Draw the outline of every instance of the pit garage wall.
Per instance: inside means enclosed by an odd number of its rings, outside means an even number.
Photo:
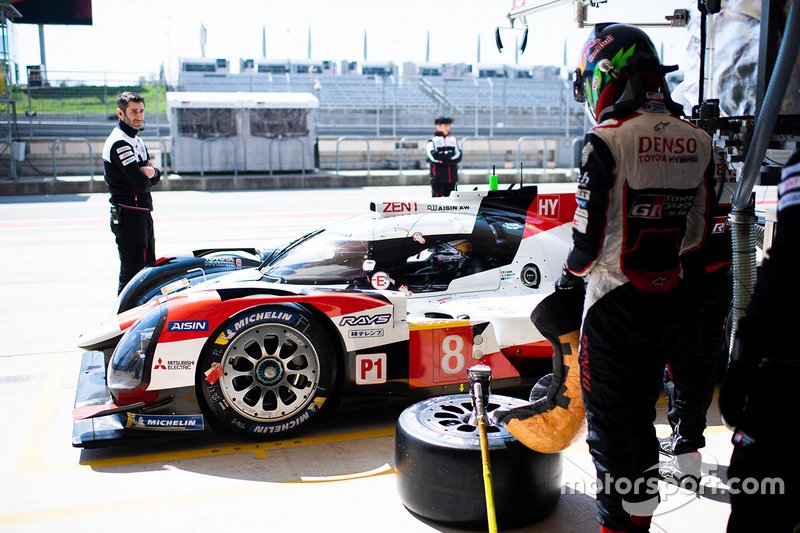
[[[251,134],[249,117],[250,109],[235,108],[237,136],[201,137],[179,135],[175,126],[177,122],[177,108],[170,111],[170,125],[172,129],[173,158],[172,165],[173,172],[181,173],[218,172],[228,173],[239,172],[257,172],[262,173],[283,171],[312,172],[315,166],[314,151],[314,141],[315,137],[312,110],[304,110],[308,134],[303,136],[264,137]]]
[[[727,0],[722,3],[722,12],[709,17],[708,43],[713,47],[713,53],[709,52],[706,60],[710,65],[711,80],[706,80],[706,97],[719,98],[722,114],[732,116],[755,114],[761,11],[762,0]],[[691,114],[691,108],[698,103],[698,95],[700,56],[700,17],[695,0],[685,4],[692,14],[688,29],[688,42],[686,55],[680,65],[685,74],[684,81],[676,90],[673,96],[679,103],[683,104],[687,115]],[[798,57],[781,111],[782,114],[800,114],[800,59]],[[784,13],[788,12],[789,2],[784,5]]]

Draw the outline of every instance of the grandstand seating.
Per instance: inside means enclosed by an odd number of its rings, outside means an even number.
[[[179,89],[189,91],[298,92],[311,92],[319,97],[321,108],[338,108],[389,109],[394,107],[407,108],[433,108],[445,106],[460,110],[477,108],[534,109],[551,110],[563,107],[568,89],[562,79],[543,79],[495,78],[491,80],[471,77],[445,77],[435,76],[419,78],[407,77],[360,75],[247,73],[239,74],[182,73]]]

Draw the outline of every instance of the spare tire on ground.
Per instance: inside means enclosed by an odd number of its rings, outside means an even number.
[[[472,529],[486,529],[487,517],[479,433],[472,415],[472,402],[469,394],[434,397],[410,406],[399,416],[396,434],[395,459],[399,493],[403,504],[412,512],[426,519]],[[500,528],[518,527],[532,522],[548,514],[556,506],[561,490],[562,459],[560,454],[542,454],[531,450],[519,442],[503,426],[489,425],[487,430],[497,519]],[[509,409],[528,403],[516,398],[492,395],[487,406],[488,418],[495,409]]]

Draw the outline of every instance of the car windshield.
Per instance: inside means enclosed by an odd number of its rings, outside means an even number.
[[[369,256],[369,241],[361,239],[354,235],[331,228],[312,235],[289,249],[261,269],[264,278],[270,281],[295,284],[346,284],[365,275],[362,268],[364,262]]]

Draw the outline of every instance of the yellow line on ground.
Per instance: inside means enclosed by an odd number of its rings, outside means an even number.
[[[316,477],[304,476],[298,481],[303,483],[319,483],[350,480],[371,477],[375,476],[395,473],[395,469],[386,462],[384,465],[378,468],[364,472],[338,475]],[[299,483],[297,481],[293,481],[289,483]]]
[[[340,442],[386,437],[394,435],[395,427],[389,427],[379,429],[329,435],[316,436],[268,442],[250,443],[239,443],[211,448],[204,448],[189,450],[156,453],[140,455],[99,459],[91,459],[79,462],[83,466],[88,466],[94,468],[104,468],[190,459],[230,455],[240,453],[253,453],[256,458],[266,458],[268,451]]]
[[[174,509],[178,506],[196,504],[200,502],[218,502],[221,496],[229,498],[253,498],[260,491],[277,490],[272,485],[303,483],[304,479],[262,484],[258,487],[249,486],[245,488],[228,489],[224,488],[210,492],[206,490],[174,494],[170,497],[138,498],[125,498],[125,508],[146,508],[150,510],[157,508],[165,508]],[[49,509],[39,509],[32,511],[0,515],[0,530],[7,526],[55,521],[73,518],[90,518],[95,521],[99,515],[119,513],[120,505],[119,499],[112,499],[104,501],[96,500],[90,504],[78,505]],[[334,476],[342,479],[328,479],[325,481],[345,481],[395,473],[394,469],[386,464],[374,470],[350,476]]]
[[[30,423],[30,432],[26,446],[20,460],[17,471],[21,475],[33,473],[41,470],[42,460],[47,448],[54,415],[58,407],[59,393],[61,384],[67,368],[71,362],[69,357],[65,355],[58,355],[53,358],[53,363],[49,365],[49,371],[43,385],[38,404]]]

